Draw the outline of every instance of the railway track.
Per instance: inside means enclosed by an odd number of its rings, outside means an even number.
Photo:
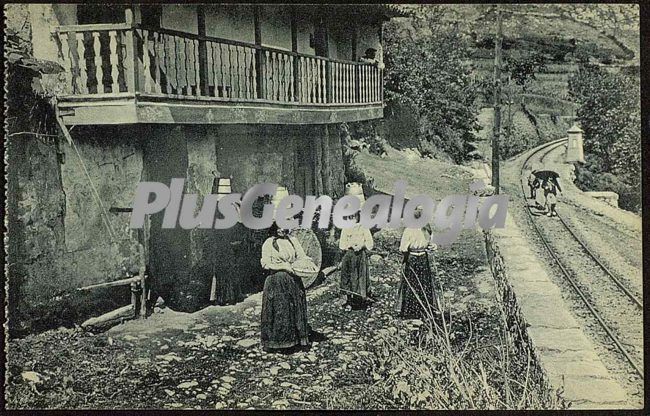
[[[588,288],[574,276],[570,268],[553,247],[546,235],[542,231],[528,203],[526,203],[527,207],[526,211],[536,235],[566,280],[585,306],[590,315],[594,317],[607,336],[613,343],[617,351],[640,378],[644,378],[642,366],[626,347],[626,343],[617,332],[622,332],[613,328],[595,304]],[[625,297],[624,301],[633,305],[635,316],[642,322],[642,303],[609,268],[604,265],[558,212],[558,217],[563,230],[567,232],[573,241],[577,243],[585,259],[600,270],[617,287],[619,297]],[[546,156],[564,143],[566,139],[550,142],[529,155],[524,161],[521,167],[520,178],[521,189],[525,202],[527,198],[524,182],[525,180],[524,173],[530,161],[541,154],[540,162],[543,162]],[[612,302],[618,303],[618,298]]]

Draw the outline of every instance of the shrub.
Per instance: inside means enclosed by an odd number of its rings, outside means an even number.
[[[593,184],[584,180],[580,184],[587,190],[610,190],[620,193],[621,207],[636,207],[635,211],[640,209],[641,191],[641,138],[640,91],[638,73],[632,76],[621,72],[609,72],[598,67],[588,67],[583,68],[570,79],[570,92],[580,105],[577,116],[584,131],[584,150],[589,162],[583,167],[592,173]],[[616,180],[602,174],[616,175]],[[604,189],[605,186],[612,189]]]
[[[439,6],[428,5],[414,8],[413,19],[388,22],[384,30],[386,70],[385,81],[385,93],[388,106],[407,106],[415,111],[420,125],[419,132],[420,136],[448,154],[457,162],[465,159],[467,152],[466,143],[474,140],[474,133],[479,128],[476,120],[477,112],[473,104],[477,95],[477,89],[473,86],[470,75],[470,69],[465,63],[469,56],[469,39],[463,36],[459,30],[444,19],[444,9]]]

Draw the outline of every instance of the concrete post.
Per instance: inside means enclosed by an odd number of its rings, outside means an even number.
[[[579,162],[584,163],[583,138],[583,130],[575,124],[568,130],[568,144],[566,154],[566,162]]]

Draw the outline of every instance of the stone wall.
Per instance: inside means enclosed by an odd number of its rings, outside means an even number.
[[[525,356],[528,355],[531,357],[531,367],[530,376],[531,384],[542,386],[546,391],[551,389],[546,373],[540,364],[540,360],[527,332],[527,324],[519,305],[513,289],[509,282],[504,260],[501,254],[498,243],[491,231],[484,231],[488,261],[495,281],[498,294],[500,300],[499,304],[507,318],[507,325],[509,329],[509,337],[508,341],[512,342],[514,347]]]

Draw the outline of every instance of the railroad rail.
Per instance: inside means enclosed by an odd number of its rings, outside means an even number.
[[[557,265],[566,280],[580,298],[590,313],[596,320],[614,344],[616,348],[634,370],[637,375],[644,380],[643,368],[637,363],[627,350],[611,328],[610,328],[573,277],[571,273],[563,263],[542,232],[535,220],[530,207],[526,203],[527,207],[526,211],[534,230],[551,257]],[[580,245],[584,251],[609,277],[619,288],[636,306],[642,310],[642,304],[602,262],[600,262],[594,254],[569,226],[558,213],[558,217],[565,228]],[[564,143],[567,139],[560,139],[555,141],[550,142],[528,155],[522,164],[521,168],[520,183],[523,197],[526,201],[527,196],[524,184],[524,172],[530,160],[544,150],[546,150],[541,159],[541,161],[552,151]]]

